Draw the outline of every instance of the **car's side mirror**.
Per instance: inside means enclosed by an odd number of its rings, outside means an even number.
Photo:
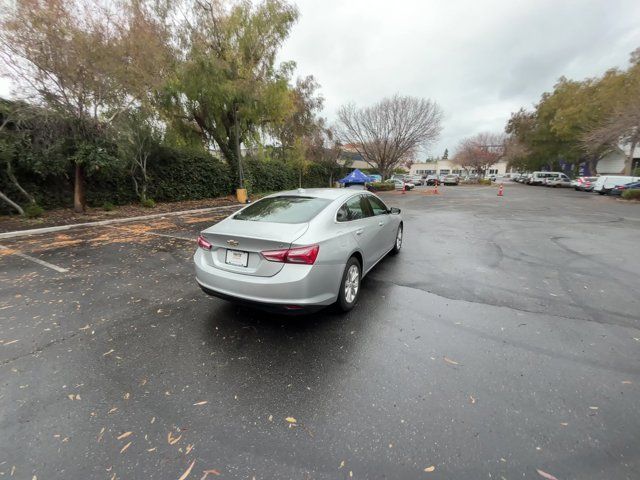
[[[396,215],[401,213],[401,209],[400,208],[392,207],[389,209],[389,213],[391,214],[395,214]]]

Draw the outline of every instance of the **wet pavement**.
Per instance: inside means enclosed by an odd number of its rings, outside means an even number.
[[[640,478],[640,264],[637,247],[640,230],[639,205],[572,191],[508,184],[502,199],[489,187],[448,187],[438,196],[418,192],[384,194],[387,203],[403,208],[406,241],[401,255],[383,260],[364,281],[359,305],[346,316],[328,310],[308,317],[281,318],[205,296],[194,282],[191,259],[197,233],[225,215],[215,212],[80,229],[0,241],[0,474],[7,478],[190,479],[506,478],[631,479]]]

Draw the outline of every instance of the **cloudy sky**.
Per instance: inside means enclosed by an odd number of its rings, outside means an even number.
[[[435,99],[445,112],[442,137],[430,150],[439,156],[447,146],[451,152],[462,137],[485,131],[501,131],[511,112],[523,106],[530,106],[563,75],[577,79],[599,75],[612,66],[625,67],[631,51],[640,46],[640,0],[634,0],[397,0],[392,2],[372,0],[297,0],[301,16],[284,48],[281,58],[296,60],[299,75],[313,74],[320,82],[325,100],[325,115],[333,121],[338,106],[349,101],[363,106],[396,92]]]
[[[291,59],[297,62],[299,75],[313,74],[322,85],[322,93],[326,100],[324,115],[333,121],[338,106],[349,101],[364,106],[396,92],[434,99],[445,111],[442,137],[431,149],[431,154],[440,155],[446,147],[452,152],[461,138],[483,131],[501,131],[511,112],[536,102],[542,92],[549,90],[561,75],[577,79],[598,75],[613,66],[625,67],[630,51],[640,46],[640,0],[397,0],[392,2],[373,0],[297,0],[301,15],[282,51],[281,60]],[[7,95],[11,86],[0,78],[0,95]]]

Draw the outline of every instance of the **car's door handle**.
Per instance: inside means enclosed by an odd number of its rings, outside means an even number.
[[[359,229],[355,231],[356,235],[361,235],[364,231],[364,229]]]

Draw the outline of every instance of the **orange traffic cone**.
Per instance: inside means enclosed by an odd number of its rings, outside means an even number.
[[[402,192],[402,194],[406,194],[406,185],[403,181]]]
[[[497,195],[500,197],[502,197],[504,195],[503,190],[503,184],[500,184],[499,186],[499,190]]]

